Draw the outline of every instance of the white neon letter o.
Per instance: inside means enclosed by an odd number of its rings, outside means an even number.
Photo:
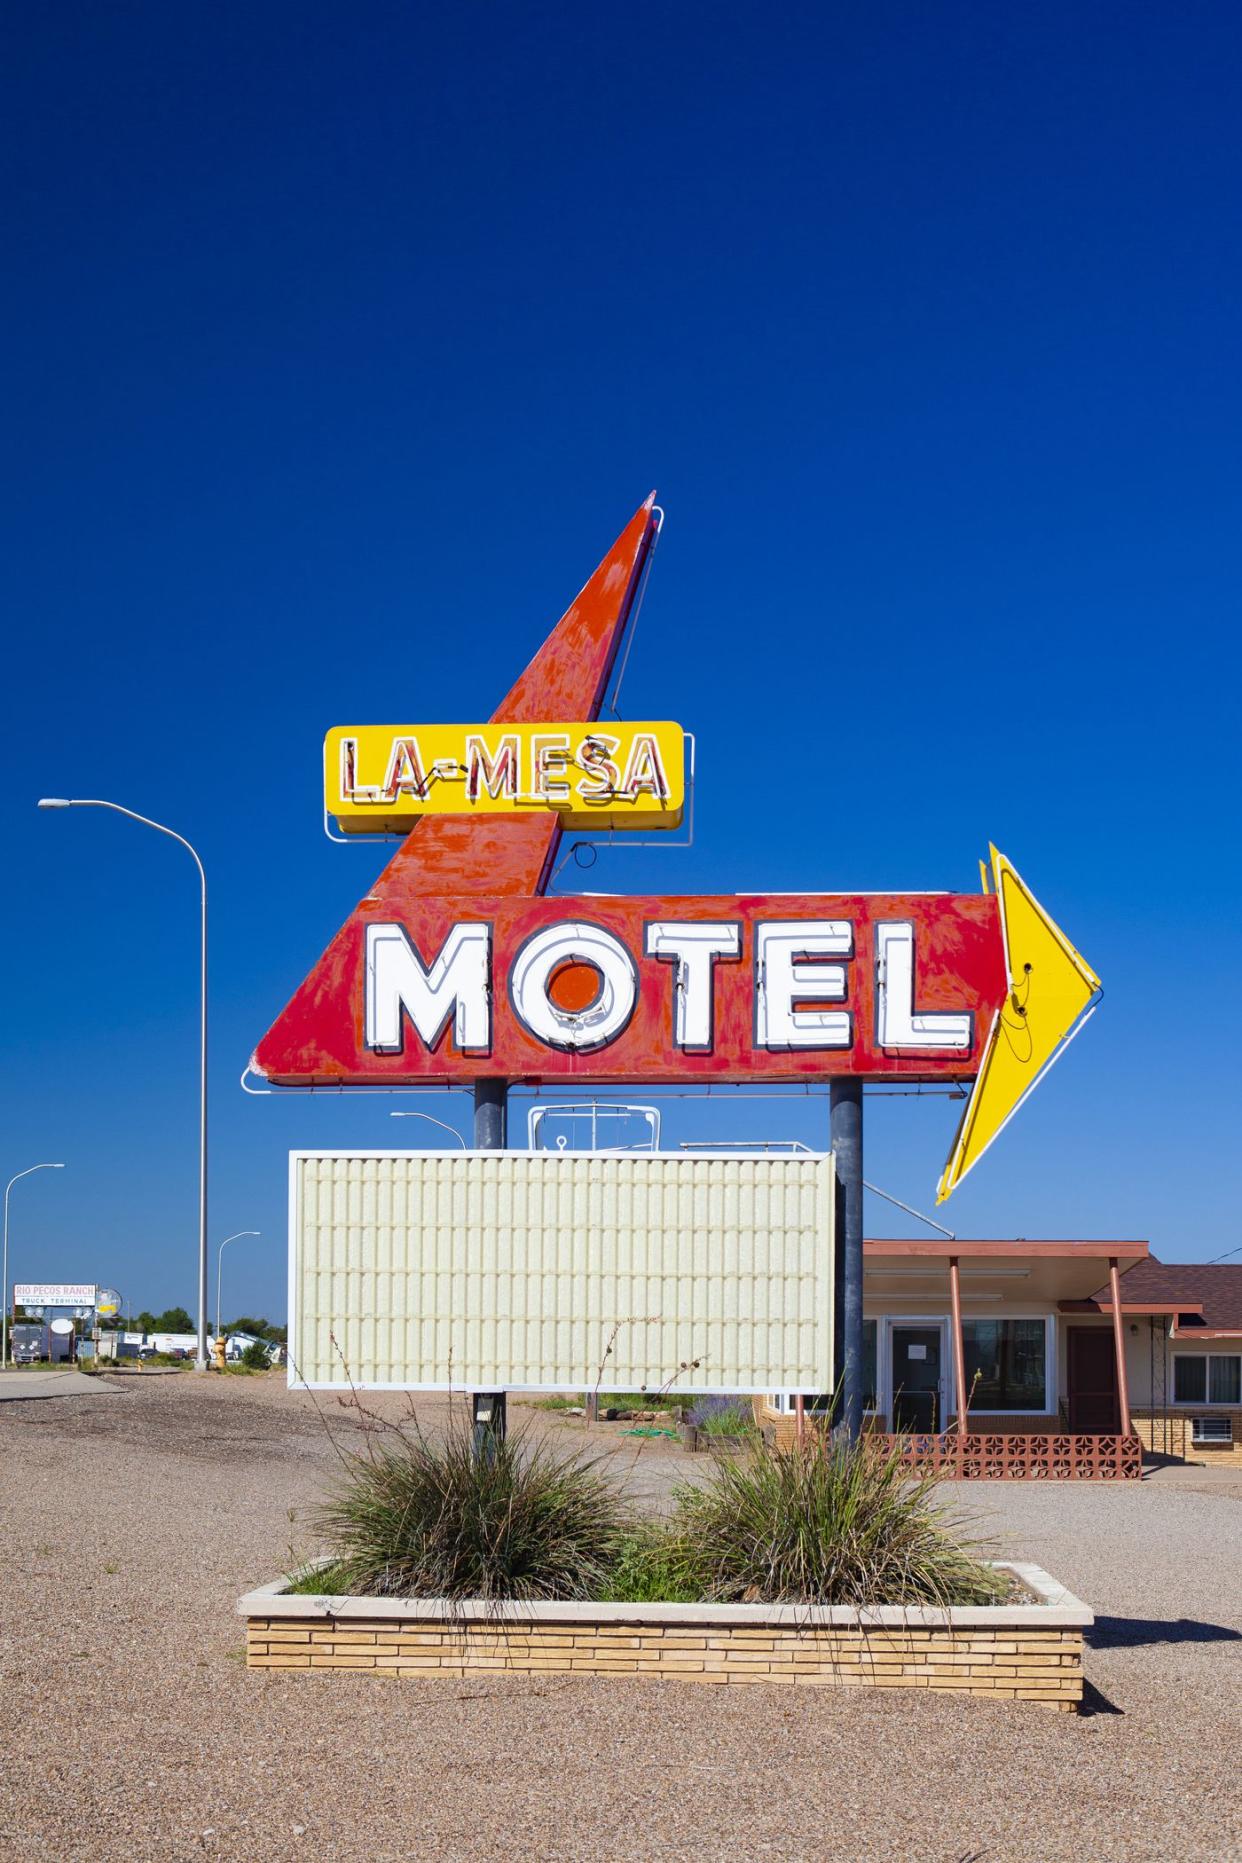
[[[519,950],[510,974],[509,991],[516,1015],[529,1032],[546,1045],[563,1050],[583,1051],[606,1046],[620,1035],[630,1020],[637,998],[638,979],[634,958],[621,940],[599,926],[578,922],[556,924],[532,935]],[[549,985],[554,973],[567,963],[593,966],[602,981],[594,1001],[581,1011],[566,1010],[550,999]]]

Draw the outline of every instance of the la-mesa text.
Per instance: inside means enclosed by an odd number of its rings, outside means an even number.
[[[551,810],[569,827],[675,827],[681,820],[684,797],[685,738],[679,725],[668,723],[548,724],[365,726],[336,727],[328,734],[324,751],[325,808],[347,832],[407,831],[424,814],[511,815]]]

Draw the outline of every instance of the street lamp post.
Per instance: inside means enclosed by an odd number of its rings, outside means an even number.
[[[196,850],[188,840],[170,828],[113,802],[97,799],[42,798],[38,804],[40,809],[79,807],[99,807],[119,813],[140,824],[148,826],[176,841],[185,848],[195,862],[200,882],[200,1102],[199,1185],[199,1267],[197,1344],[195,1366],[200,1371],[208,1370],[207,1351],[208,1278],[207,1197],[208,1148],[207,1143],[207,884],[203,864]]]
[[[224,1247],[230,1242],[243,1236],[257,1237],[262,1233],[255,1231],[240,1231],[223,1239],[218,1248],[217,1289],[217,1320],[215,1336],[218,1342],[222,1335],[222,1299],[221,1295],[222,1277],[222,1259]]]
[[[464,1150],[468,1149],[465,1140],[456,1128],[428,1114],[418,1111],[391,1111],[390,1118],[418,1118],[439,1127],[449,1133],[455,1138],[459,1146]]]
[[[63,1162],[37,1164],[15,1174],[6,1185],[4,1200],[3,1235],[3,1266],[0,1274],[3,1284],[3,1306],[0,1312],[0,1369],[6,1368],[8,1363],[9,1335],[8,1326],[9,1304],[8,1254],[9,1218],[9,1198],[12,1187],[20,1178],[42,1169],[64,1169]]]

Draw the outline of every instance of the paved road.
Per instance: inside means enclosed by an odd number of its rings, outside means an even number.
[[[71,1368],[0,1372],[0,1401],[74,1397],[108,1392],[113,1388],[100,1378],[87,1375]]]

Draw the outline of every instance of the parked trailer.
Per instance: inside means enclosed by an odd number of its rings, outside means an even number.
[[[12,1361],[17,1364],[28,1364],[50,1359],[50,1332],[48,1326],[41,1322],[18,1322],[12,1326],[9,1336]]]
[[[146,1350],[157,1353],[177,1357],[195,1357],[197,1352],[197,1334],[191,1333],[156,1332],[149,1335]]]

